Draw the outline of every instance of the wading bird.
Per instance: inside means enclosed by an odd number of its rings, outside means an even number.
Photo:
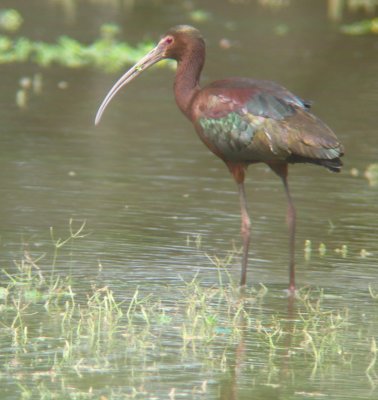
[[[119,79],[107,94],[96,115],[95,123],[98,124],[105,109],[117,92],[146,69],[163,59],[172,59],[178,62],[174,85],[174,91],[176,103],[185,116],[192,122],[200,138],[211,151],[224,161],[238,185],[241,211],[241,231],[243,243],[242,264],[240,285],[245,286],[246,280],[250,234],[250,223],[244,186],[245,173],[249,164],[262,162],[268,165],[282,180],[288,201],[287,220],[289,231],[289,292],[295,292],[295,238],[296,214],[287,181],[288,163],[310,163],[323,166],[334,172],[339,172],[342,165],[340,158],[343,154],[343,147],[329,127],[309,111],[310,105],[280,85],[270,81],[241,78],[230,78],[216,81],[202,88],[198,85],[205,58],[205,42],[199,31],[191,26],[179,25],[170,29],[153,49]]]

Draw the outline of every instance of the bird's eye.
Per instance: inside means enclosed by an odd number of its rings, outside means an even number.
[[[165,42],[166,44],[170,44],[173,43],[174,40],[173,37],[169,36],[167,38],[166,36]]]

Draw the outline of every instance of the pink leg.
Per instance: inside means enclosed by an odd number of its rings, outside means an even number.
[[[271,168],[281,179],[283,183],[288,203],[287,214],[287,221],[289,232],[289,291],[294,294],[295,291],[295,242],[296,220],[296,212],[289,189],[287,178],[288,173],[288,169],[287,164],[268,164]]]
[[[248,262],[248,254],[250,239],[250,230],[251,224],[250,219],[248,214],[247,203],[244,185],[245,172],[248,165],[240,164],[235,164],[228,161],[227,165],[234,178],[238,185],[239,194],[241,211],[241,232],[243,243],[243,247],[242,264],[240,286],[242,287],[246,285],[246,281]]]
[[[288,202],[287,215],[287,221],[289,232],[289,250],[290,254],[289,267],[289,292],[295,292],[295,242],[296,220],[296,212],[290,193],[287,181],[287,176],[283,176],[282,179],[284,186]]]
[[[241,232],[243,243],[243,247],[242,266],[241,275],[240,286],[246,286],[246,280],[248,261],[248,254],[250,239],[250,230],[251,224],[250,219],[248,214],[246,197],[245,193],[244,182],[238,183],[240,201],[241,211]]]

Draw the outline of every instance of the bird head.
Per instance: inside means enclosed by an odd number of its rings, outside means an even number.
[[[142,72],[163,59],[173,59],[180,62],[189,49],[194,47],[194,43],[204,46],[204,41],[200,33],[196,28],[186,25],[178,25],[168,30],[155,47],[141,59],[123,75],[119,79],[110,90],[104,99],[97,112],[95,120],[96,126],[100,121],[101,117],[107,106],[119,90],[140,75]]]

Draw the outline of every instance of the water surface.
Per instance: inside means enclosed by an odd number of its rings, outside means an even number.
[[[159,293],[163,298],[167,286],[181,288],[197,274],[205,286],[218,285],[218,275],[207,254],[222,257],[235,247],[239,249],[239,208],[236,187],[224,165],[205,148],[175,105],[172,92],[173,72],[168,69],[151,69],[120,94],[107,110],[100,126],[95,129],[93,122],[97,107],[119,73],[110,75],[90,69],[73,70],[57,67],[42,69],[34,65],[2,65],[0,171],[1,265],[9,270],[25,247],[35,255],[47,252],[46,267],[51,256],[50,227],[56,238],[66,236],[71,217],[78,226],[84,220],[89,235],[63,249],[57,265],[59,271],[82,280],[84,294],[89,282],[97,280],[101,264],[101,282],[111,287],[117,298],[131,298],[137,286],[145,293]],[[376,303],[369,294],[368,286],[377,287],[378,222],[377,187],[370,186],[362,174],[368,165],[377,161],[377,40],[374,36],[346,37],[327,19],[323,4],[313,1],[297,2],[282,12],[272,12],[252,3],[212,2],[200,2],[200,7],[210,12],[211,20],[198,26],[207,38],[208,51],[203,83],[229,76],[244,76],[276,80],[304,98],[313,100],[313,111],[332,127],[346,148],[345,165],[342,174],[332,174],[316,166],[296,165],[290,168],[290,183],[298,214],[297,250],[298,286],[320,288],[334,299],[323,306],[327,309],[336,310],[348,307],[351,329],[341,338],[357,349],[351,362],[337,363],[325,372],[313,372],[314,363],[303,359],[271,366],[266,349],[256,348],[248,331],[239,344],[227,350],[238,369],[225,372],[209,366],[201,356],[195,354],[187,360],[178,359],[181,349],[176,337],[163,343],[164,355],[134,366],[147,388],[145,398],[165,398],[172,387],[189,398],[336,398],[376,398],[375,387],[365,374],[370,358],[370,339],[376,335]],[[249,167],[246,185],[252,219],[252,241],[248,283],[257,288],[260,281],[270,290],[268,300],[259,308],[262,315],[278,314],[284,319],[287,305],[284,290],[287,285],[288,238],[285,223],[286,202],[280,181],[263,165]],[[84,4],[65,19],[60,11],[48,1],[39,1],[32,7],[21,1],[11,3],[25,15],[25,24],[20,34],[48,41],[65,32],[83,41],[92,40],[101,24],[111,20],[123,24],[123,39],[134,43],[146,37],[157,38],[169,27],[178,23],[193,23],[181,3],[135,5],[121,13],[115,8]],[[83,389],[114,388],[120,399],[128,393],[128,366],[119,366],[100,377],[94,373],[83,379],[73,374],[71,385]],[[40,95],[31,94],[27,109],[19,109],[14,102],[20,78],[42,73],[44,89]],[[240,260],[237,255],[232,263],[231,274],[238,281]],[[19,388],[11,382],[11,388],[3,398],[19,398]],[[171,289],[164,300],[171,305],[180,294]],[[230,49],[221,49],[218,41],[225,37],[233,44]],[[313,253],[305,255],[305,240],[311,240]],[[194,390],[208,381],[207,394]],[[277,26],[286,26],[287,34],[277,35]],[[320,242],[328,249],[323,257],[318,252]],[[349,173],[352,167],[360,173],[356,178]],[[67,89],[59,89],[59,82],[66,82]],[[347,246],[347,254],[337,251]]]

